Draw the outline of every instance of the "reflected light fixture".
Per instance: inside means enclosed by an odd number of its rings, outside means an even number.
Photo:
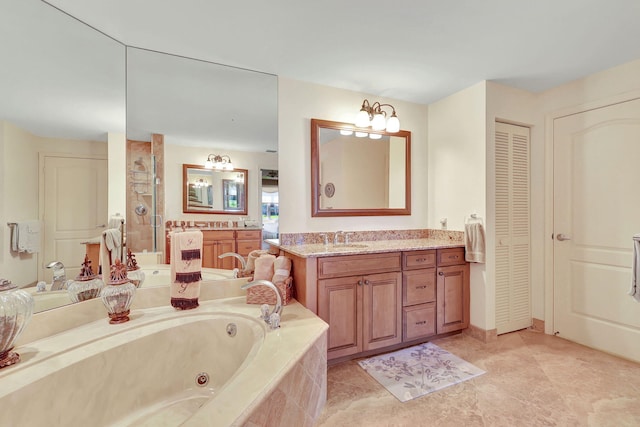
[[[394,133],[400,131],[400,124],[394,107],[389,104],[382,104],[376,101],[371,105],[367,99],[365,99],[362,104],[361,109],[356,117],[355,126],[360,127],[370,127],[374,130],[380,131],[386,129],[387,132]],[[382,107],[387,107],[391,109],[391,116],[387,119],[388,113]]]
[[[233,170],[234,167],[230,158],[228,155],[223,155],[209,154],[206,161],[204,166],[208,169],[225,170]]]

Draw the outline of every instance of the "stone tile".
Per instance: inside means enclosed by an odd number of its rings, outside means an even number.
[[[468,381],[404,403],[398,401],[353,361],[329,367],[327,375],[327,402],[315,427],[354,426],[509,426],[640,426],[640,364],[628,361],[552,336],[529,330],[499,336],[495,342],[483,343],[470,336],[462,334],[438,340],[434,343],[485,370],[485,374]]]

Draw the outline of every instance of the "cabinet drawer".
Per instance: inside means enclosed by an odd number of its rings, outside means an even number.
[[[436,266],[436,250],[426,250],[424,251],[419,251],[403,252],[403,269],[407,270],[412,269],[416,269],[427,268]]]
[[[207,230],[203,232],[203,240],[206,241],[231,240],[235,240],[235,232],[232,230]]]
[[[436,303],[429,303],[403,308],[403,341],[410,341],[416,339],[435,335],[436,331]]]
[[[420,270],[408,271],[403,272],[403,305],[406,306],[431,302],[436,301],[436,270],[434,268]]]
[[[438,256],[437,265],[439,266],[456,265],[465,263],[465,248],[452,248],[450,249],[442,249],[438,250]]]
[[[236,238],[239,240],[262,240],[262,231],[260,230],[237,230],[237,234]]]
[[[244,256],[248,255],[251,251],[261,249],[261,241],[259,240],[252,241],[244,240],[237,240],[237,254]]]
[[[401,267],[401,263],[400,253],[363,255],[352,255],[318,258],[318,279],[327,278],[368,274],[383,272],[389,272],[400,271]]]

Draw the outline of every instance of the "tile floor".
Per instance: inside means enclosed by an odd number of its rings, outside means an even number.
[[[640,364],[624,360],[559,338],[527,330],[499,336],[496,342],[485,344],[464,334],[433,341],[434,343],[486,371],[484,375],[437,392],[403,403],[398,401],[353,361],[329,367],[327,403],[315,427],[355,426],[439,426],[616,426],[640,426]]]

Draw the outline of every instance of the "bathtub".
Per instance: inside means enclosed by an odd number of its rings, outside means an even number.
[[[156,265],[143,265],[141,268],[145,275],[145,279],[142,285],[143,287],[152,286],[169,285],[171,282],[171,274],[170,265],[166,264],[158,264]],[[202,268],[202,280],[204,281],[221,280],[233,278],[233,271],[231,270],[207,268]]]
[[[181,312],[166,306],[132,311],[130,322],[120,325],[109,325],[106,318],[17,348],[22,360],[19,364],[0,370],[0,407],[10,409],[0,411],[0,425],[59,426],[179,426],[227,426],[251,423],[259,425],[313,425],[326,399],[326,324],[297,302],[284,307],[281,329],[270,331],[258,317],[258,306],[245,304],[245,297],[202,302],[198,309]],[[287,404],[288,398],[291,402],[291,411],[275,411],[280,415],[273,419],[272,406]]]

